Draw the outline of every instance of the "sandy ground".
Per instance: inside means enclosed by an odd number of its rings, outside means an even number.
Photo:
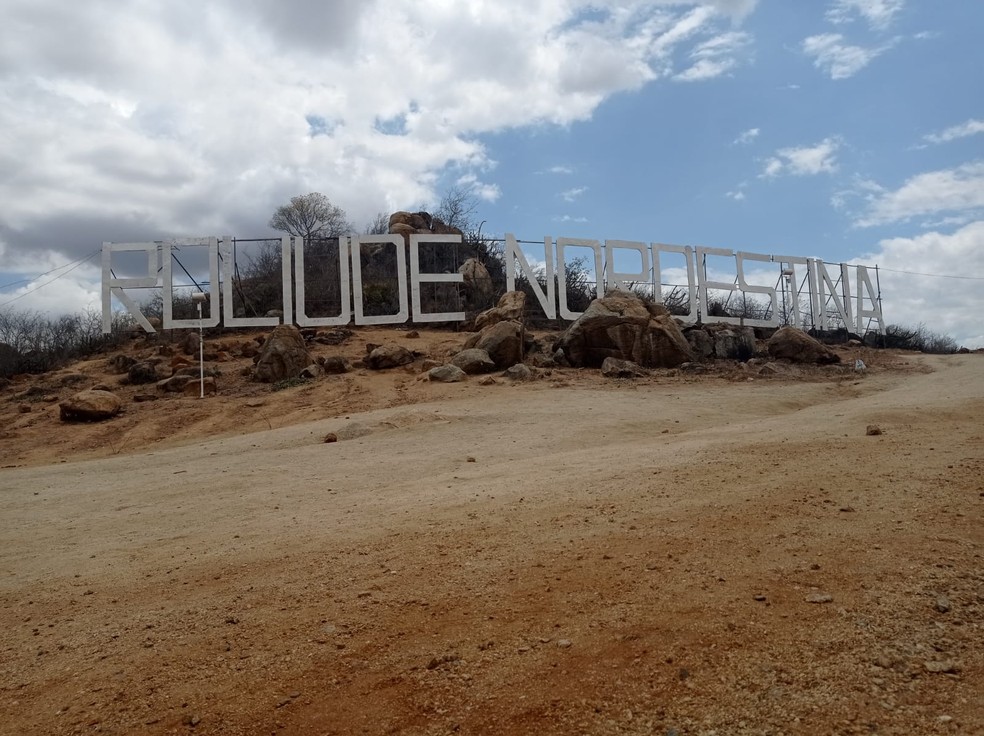
[[[0,474],[0,734],[446,734],[984,734],[984,355],[900,358],[898,368],[801,382],[657,376],[633,384],[567,370],[530,384],[430,384],[396,371],[387,378],[352,374],[280,392],[240,385],[236,395],[132,405],[114,424],[59,428],[52,404],[7,422]],[[866,436],[868,424],[879,424],[884,434]]]

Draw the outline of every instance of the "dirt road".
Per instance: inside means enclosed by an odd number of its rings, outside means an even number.
[[[339,734],[362,733],[599,734],[984,734],[984,355],[912,358],[932,369],[813,383],[689,383],[662,380],[590,386],[496,385],[458,399],[416,404],[143,453],[0,472],[0,734]]]

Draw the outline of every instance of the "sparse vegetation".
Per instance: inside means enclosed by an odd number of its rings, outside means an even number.
[[[0,311],[0,376],[7,377],[22,373],[41,373],[61,367],[71,360],[81,359],[120,345],[125,341],[133,325],[133,319],[126,313],[113,314],[112,331],[108,334],[102,333],[102,315],[93,309],[87,309],[78,313],[52,317],[39,312],[10,310]]]
[[[915,327],[909,327],[898,325],[889,325],[886,329],[886,334],[878,339],[879,347],[920,351],[925,353],[942,354],[951,354],[957,352],[959,346],[953,338],[948,335],[929,330],[924,324],[921,323]]]
[[[311,383],[310,379],[302,377],[291,377],[272,384],[271,390],[275,392],[297,387]]]

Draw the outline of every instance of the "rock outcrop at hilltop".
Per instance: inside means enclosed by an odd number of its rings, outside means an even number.
[[[411,234],[451,234],[463,236],[463,232],[459,228],[447,225],[441,219],[423,211],[414,213],[399,211],[391,214],[389,220],[389,233],[402,235],[407,245]]]
[[[602,298],[593,300],[586,310],[563,334],[557,345],[572,366],[600,367],[607,357],[630,361],[644,367],[672,368],[694,359],[691,347],[674,319],[662,305],[646,303],[635,294],[623,291],[614,291]]]

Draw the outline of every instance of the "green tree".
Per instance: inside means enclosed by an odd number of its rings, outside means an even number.
[[[307,239],[338,237],[354,230],[353,226],[348,222],[345,211],[332,203],[324,194],[313,192],[308,194],[292,197],[289,204],[278,207],[268,223],[271,228]]]

